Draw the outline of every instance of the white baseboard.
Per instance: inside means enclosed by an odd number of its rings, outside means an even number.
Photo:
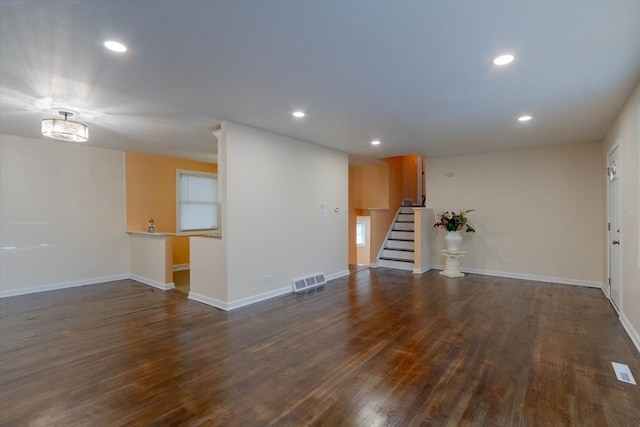
[[[350,275],[350,271],[348,269],[335,273],[329,274],[325,276],[327,282],[335,280],[339,278],[348,276]]]
[[[192,292],[189,292],[188,297],[189,299],[209,305],[223,310],[228,311],[228,304],[220,300],[214,298],[208,297],[204,295]]]
[[[233,301],[226,302],[200,294],[191,292],[189,294],[189,299],[191,299],[227,311],[229,311],[249,305],[279,296],[288,294],[293,292],[293,288],[291,286],[287,286],[281,288]],[[325,277],[328,283],[339,278],[349,276],[351,271],[347,270],[344,270],[339,272],[326,275]]]
[[[281,288],[245,298],[229,302],[228,303],[217,299],[193,292],[189,292],[188,298],[226,311],[230,311],[242,307],[293,292],[291,285],[286,287]]]
[[[422,274],[434,268],[434,266],[430,265],[418,269],[416,268],[413,269],[413,274]]]
[[[481,269],[471,268],[461,268],[461,272],[466,273],[499,277],[528,280],[551,283],[575,285],[580,286],[600,288],[603,288],[603,283],[598,281],[591,281],[579,279],[574,279],[558,277],[544,276],[507,272]],[[441,270],[445,267],[439,264],[434,266],[435,269]]]
[[[288,294],[293,292],[292,286],[287,286],[285,287],[255,295],[230,302],[227,304],[228,310],[232,310],[252,304],[283,295]]]
[[[0,291],[0,298],[16,296],[62,289],[88,285],[97,284],[131,278],[129,274],[121,274],[119,275],[114,275],[90,278],[67,282],[63,282],[50,284],[27,288],[4,291]]]
[[[369,266],[371,268],[377,268],[379,267],[379,263],[370,263]]]
[[[640,336],[623,313],[621,313],[619,318],[624,328],[634,344],[639,353],[640,351]]]
[[[161,290],[167,290],[174,289],[175,287],[174,283],[169,283],[165,284],[155,280],[141,276],[132,274],[130,276],[131,279],[144,284],[157,288]]]
[[[175,264],[177,265],[173,265],[172,268],[173,271],[177,271],[190,270],[190,265],[188,264]]]

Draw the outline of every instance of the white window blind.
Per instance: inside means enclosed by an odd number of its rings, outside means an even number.
[[[217,175],[183,171],[178,171],[178,195],[177,224],[178,232],[188,232],[210,230],[219,228],[218,195]]]
[[[365,226],[364,222],[357,222],[356,225],[356,245],[359,246],[363,246],[366,244],[365,241]]]

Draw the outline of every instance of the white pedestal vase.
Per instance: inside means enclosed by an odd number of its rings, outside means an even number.
[[[460,270],[460,262],[466,253],[466,251],[454,250],[441,250],[444,256],[446,261],[444,270],[440,272],[440,275],[452,278],[462,277],[465,275]]]
[[[459,251],[461,247],[462,243],[463,237],[461,233],[457,231],[450,231],[445,235],[445,239],[448,251]]]
[[[445,257],[445,266],[444,270],[440,272],[440,275],[453,278],[465,276],[460,270],[460,262],[466,252],[460,249],[462,244],[463,237],[461,232],[457,231],[449,231],[445,236],[445,241],[448,249],[441,251]]]

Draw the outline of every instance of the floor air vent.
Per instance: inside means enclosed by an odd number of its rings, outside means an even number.
[[[307,277],[303,277],[295,279],[293,279],[293,287],[295,292],[299,292],[319,286],[326,284],[326,279],[323,273],[318,273]]]

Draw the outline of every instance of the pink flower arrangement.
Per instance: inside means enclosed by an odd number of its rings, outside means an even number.
[[[458,231],[475,232],[475,229],[468,224],[468,220],[465,215],[470,212],[476,211],[473,209],[469,209],[471,210],[461,211],[457,214],[452,211],[450,212],[448,211],[444,213],[439,215],[438,223],[437,221],[434,225],[434,228],[440,228],[444,229],[448,231]]]

